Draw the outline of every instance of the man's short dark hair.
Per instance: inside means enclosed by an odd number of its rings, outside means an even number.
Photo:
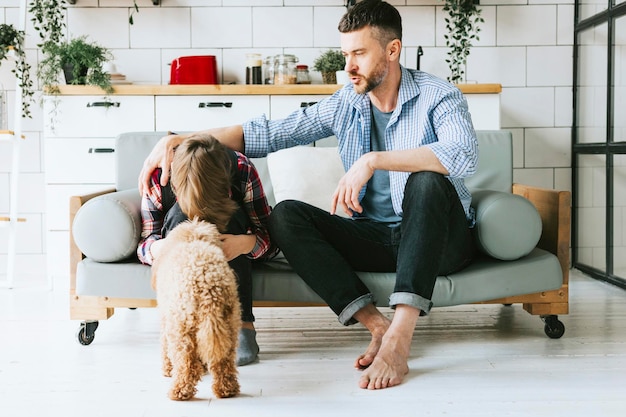
[[[361,29],[367,26],[377,29],[380,42],[384,46],[393,39],[397,39],[402,40],[402,26],[401,17],[397,9],[388,3],[380,0],[364,0],[357,3],[348,10],[341,19],[338,26],[338,30],[342,33],[347,33]]]

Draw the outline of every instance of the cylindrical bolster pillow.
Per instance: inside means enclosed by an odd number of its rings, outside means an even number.
[[[74,240],[79,249],[88,257],[95,261],[102,262],[113,262],[123,260],[136,253],[141,231],[141,197],[137,189],[132,189],[99,196],[90,200],[79,209],[74,219],[72,228]]]
[[[542,223],[538,211],[530,201],[518,195],[490,190],[479,190],[472,193],[472,205],[476,212],[476,224],[474,228],[475,240],[480,250],[491,257],[502,260],[515,260],[528,254],[534,249],[540,238],[542,230]]]

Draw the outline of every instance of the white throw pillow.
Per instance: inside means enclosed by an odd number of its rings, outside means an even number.
[[[268,167],[275,197],[277,203],[284,200],[291,199],[303,201],[330,212],[331,198],[339,181],[345,172],[336,147],[311,147],[299,146],[268,154]],[[345,216],[342,211],[338,209],[337,214]]]

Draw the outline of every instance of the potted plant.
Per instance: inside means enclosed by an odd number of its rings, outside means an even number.
[[[8,24],[0,24],[0,66],[5,59],[11,59],[15,61],[15,65],[10,71],[15,75],[21,89],[22,103],[22,118],[31,118],[30,105],[32,103],[34,94],[33,87],[33,83],[30,77],[30,66],[26,60],[26,56],[24,46],[24,31],[18,30],[12,25]]]
[[[468,56],[469,56],[473,40],[479,41],[478,34],[480,30],[479,24],[485,22],[481,15],[482,10],[477,8],[478,0],[444,0],[445,4],[442,11],[449,13],[445,20],[447,32],[444,36],[446,42],[446,46],[450,48],[448,53],[449,59],[446,59],[451,72],[447,79],[453,83],[457,83],[465,81],[465,70]]]
[[[322,73],[323,82],[326,84],[336,84],[336,71],[344,70],[345,66],[345,58],[341,52],[342,51],[329,49],[316,58],[314,62],[313,69]]]
[[[105,72],[101,66],[113,59],[112,53],[106,48],[101,46],[94,42],[89,42],[86,36],[81,36],[73,39],[68,42],[51,45],[47,50],[47,54],[42,61],[42,65],[49,65],[63,71],[67,84],[80,85],[94,85],[99,87],[108,93],[113,92],[109,73]]]

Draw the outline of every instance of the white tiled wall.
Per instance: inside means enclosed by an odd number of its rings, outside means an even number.
[[[226,82],[243,82],[245,53],[258,52],[265,56],[280,53],[293,53],[310,66],[321,50],[339,46],[337,23],[345,11],[344,0],[162,0],[160,6],[153,6],[151,0],[137,0],[140,11],[134,14],[134,25],[127,24],[133,0],[77,0],[76,5],[68,7],[68,32],[73,36],[86,35],[113,50],[118,69],[135,83],[166,84],[169,79],[169,62],[177,56],[196,54],[216,55],[221,79]],[[467,70],[468,82],[502,83],[502,127],[511,129],[514,135],[514,181],[551,188],[570,189],[570,138],[572,91],[573,0],[481,0],[485,22],[469,58]],[[28,225],[20,230],[17,267],[19,272],[43,271],[46,244],[43,240],[45,224],[41,135],[43,120],[40,107],[34,106],[34,119],[25,121],[24,128],[27,138],[22,149],[19,212],[29,219]],[[440,0],[395,0],[390,2],[398,7],[404,21],[403,64],[415,68],[418,46],[422,46],[421,68],[443,78],[447,76],[444,16]],[[8,211],[10,159],[7,146],[0,143],[0,215]],[[19,0],[0,0],[0,22],[17,23]],[[35,67],[38,56],[36,48],[37,37],[29,22],[27,30],[30,61]],[[14,80],[6,63],[1,62],[0,81],[6,89],[13,90]],[[0,229],[0,268],[5,269],[6,241],[3,237],[6,229]],[[320,74],[312,73],[314,82],[321,82]],[[15,95],[9,90],[9,105]]]

